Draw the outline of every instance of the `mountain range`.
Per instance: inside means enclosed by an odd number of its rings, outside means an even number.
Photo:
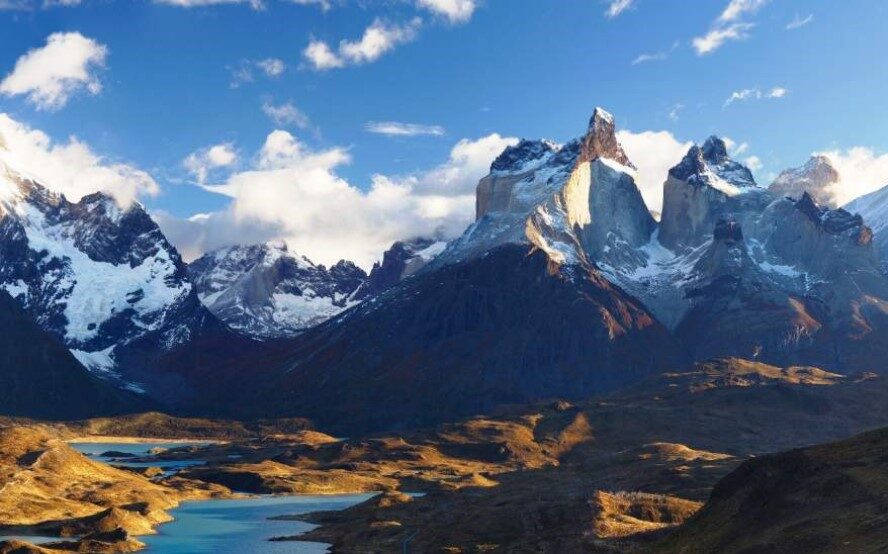
[[[555,397],[576,398],[624,386],[664,370],[715,357],[737,356],[780,365],[813,365],[846,373],[881,371],[888,348],[888,283],[881,269],[882,229],[888,220],[888,201],[878,192],[838,209],[833,198],[841,177],[826,157],[815,156],[802,167],[783,172],[767,189],[757,184],[750,169],[731,158],[725,141],[714,136],[694,147],[665,175],[663,208],[659,221],[652,216],[637,187],[637,170],[617,139],[614,117],[596,108],[583,135],[564,144],[524,139],[498,156],[476,188],[476,221],[450,242],[419,237],[395,243],[368,273],[345,259],[328,268],[290,251],[283,243],[233,246],[210,252],[187,265],[140,204],[123,205],[101,192],[72,203],[31,177],[10,152],[0,149],[0,285],[49,340],[68,349],[86,377],[180,412],[210,410],[234,416],[306,416],[344,432],[428,424],[506,404]]]

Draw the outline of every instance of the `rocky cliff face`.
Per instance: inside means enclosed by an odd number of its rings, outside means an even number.
[[[234,329],[246,335],[265,339],[293,336],[331,317],[355,303],[354,294],[368,276],[351,262],[341,261],[328,269],[322,265],[316,265],[306,258],[289,252],[285,243],[267,243],[256,245],[229,247],[208,253],[188,265],[188,275],[196,288],[201,300],[214,315]]]
[[[749,169],[734,161],[728,155],[724,141],[715,136],[708,138],[702,147],[693,146],[680,163],[669,171],[664,187],[664,196],[659,237],[660,243],[671,249],[699,246],[709,238],[717,221],[721,219],[732,219],[746,227],[750,219],[756,216],[772,199],[764,190],[757,186]]]
[[[797,200],[801,198],[804,193],[808,193],[818,204],[831,208],[837,208],[834,188],[840,180],[840,175],[827,157],[822,155],[814,155],[803,166],[785,170],[779,174],[769,187],[770,191],[777,196],[786,196]]]

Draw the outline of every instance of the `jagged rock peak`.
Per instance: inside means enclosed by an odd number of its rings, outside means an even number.
[[[590,120],[586,135],[582,139],[578,164],[594,160],[598,158],[608,158],[628,167],[635,168],[624,151],[616,138],[614,118],[611,114],[597,106]]]
[[[726,144],[724,140],[712,134],[704,143],[702,149],[703,158],[708,162],[712,164],[721,164],[730,159],[729,158]]]
[[[803,166],[784,170],[769,186],[769,190],[775,194],[796,199],[800,198],[803,192],[811,194],[817,203],[833,208],[837,206],[833,185],[839,182],[840,175],[827,156],[815,155],[810,157]]]
[[[830,209],[819,205],[809,193],[805,192],[795,204],[796,209],[802,212],[815,224],[829,234],[838,234],[854,229],[858,236],[858,242],[867,243],[871,240],[872,233],[864,223],[863,217],[858,214],[854,214],[842,208]]]
[[[701,147],[693,145],[683,159],[669,171],[669,175],[678,179],[700,185],[705,185],[720,189],[727,193],[733,194],[758,187],[749,168],[733,160],[728,153],[726,144],[724,140],[715,136],[710,136]]]
[[[517,173],[531,168],[551,154],[559,150],[559,146],[553,142],[546,140],[535,140],[521,139],[518,144],[508,147],[495,159],[490,168],[491,172],[502,172]]]

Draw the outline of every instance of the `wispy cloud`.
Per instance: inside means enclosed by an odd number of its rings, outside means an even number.
[[[424,135],[431,136],[443,136],[445,133],[445,129],[437,125],[425,125],[392,121],[372,122],[365,123],[365,130],[371,133],[389,136],[420,136]]]
[[[670,110],[668,114],[669,119],[674,122],[678,121],[680,117],[680,111],[684,109],[684,105],[679,103],[674,105]]]
[[[375,61],[398,45],[409,42],[415,39],[422,24],[421,18],[417,17],[404,25],[389,24],[377,18],[364,32],[361,38],[355,41],[344,40],[339,42],[338,50],[334,51],[327,43],[319,40],[312,39],[309,44],[303,51],[303,56],[311,68],[319,71],[340,68],[350,65],[359,65]]]
[[[677,41],[667,50],[651,53],[643,53],[639,55],[632,61],[632,65],[636,65],[649,62],[666,60],[672,52],[678,48],[680,43]]]
[[[232,4],[249,4],[253,9],[260,10],[265,8],[264,3],[260,0],[153,0],[158,4],[163,4],[177,7],[188,8],[192,8],[210,6]]]
[[[613,18],[618,16],[633,6],[635,0],[611,0],[609,5],[606,11],[605,10],[605,15],[610,18]]]
[[[709,31],[703,35],[692,39],[692,44],[699,56],[712,53],[727,42],[741,40],[748,38],[750,30],[754,27],[753,23],[741,20],[744,16],[754,14],[762,7],[768,4],[770,0],[731,0],[711,26]]]
[[[281,76],[286,70],[286,64],[283,60],[276,58],[268,58],[261,60],[242,60],[235,65],[227,67],[231,74],[230,88],[238,88],[247,83],[251,83],[255,81],[255,71],[259,70],[260,73],[270,78],[275,78]]]
[[[278,126],[283,126],[292,125],[304,129],[309,127],[310,122],[308,117],[291,102],[289,101],[284,103],[276,105],[270,102],[265,102],[262,107],[263,112]]]
[[[768,99],[779,99],[785,97],[790,91],[784,87],[777,86],[765,91],[755,88],[745,89],[733,92],[726,100],[723,106],[725,108],[736,102],[742,101]]]
[[[7,96],[24,95],[28,102],[34,105],[37,109],[53,111],[64,107],[72,95],[82,91],[95,95],[102,91],[102,85],[97,72],[105,66],[108,50],[106,46],[77,32],[67,33],[55,33],[49,36],[44,46],[30,50],[18,59],[13,70],[0,83],[0,93]]]
[[[718,21],[723,22],[731,22],[739,19],[746,14],[752,14],[756,12],[762,7],[767,4],[771,0],[731,0],[728,5],[719,16]]]
[[[804,17],[799,16],[801,15],[796,14],[794,18],[785,26],[786,30],[793,30],[798,29],[807,25],[814,21],[814,15],[810,14]]]

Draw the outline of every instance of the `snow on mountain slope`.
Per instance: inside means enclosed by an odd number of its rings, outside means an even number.
[[[159,351],[169,351],[188,341],[195,331],[180,315],[200,310],[200,305],[179,255],[138,203],[122,209],[111,197],[101,193],[90,194],[74,204],[49,190],[18,168],[12,154],[0,149],[0,286],[12,295],[42,328],[65,343],[83,363],[101,377],[116,379],[133,390],[142,390],[141,385],[126,381],[114,361],[120,348],[149,334],[156,337]]]
[[[874,234],[874,245],[880,257],[884,269],[888,274],[888,185],[880,189],[856,199],[844,206],[847,211],[861,215],[863,219],[872,230]]]
[[[354,304],[353,294],[366,278],[366,273],[350,262],[341,261],[328,269],[322,265],[316,265],[306,258],[292,254],[284,243],[266,243],[256,245],[228,247],[208,253],[188,265],[188,274],[195,285],[202,301],[214,314],[231,327],[249,336],[267,338],[292,336],[329,318]]]

